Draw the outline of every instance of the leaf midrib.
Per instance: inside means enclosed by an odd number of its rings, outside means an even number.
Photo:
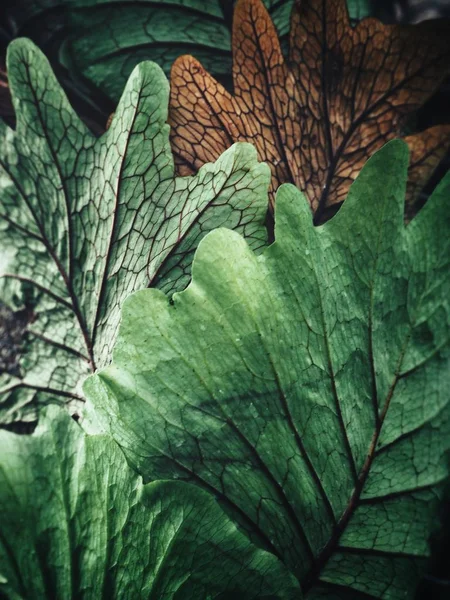
[[[142,95],[142,89],[139,89],[137,100],[133,108],[133,113],[121,160],[119,171],[117,175],[117,183],[115,192],[114,205],[112,212],[112,220],[103,270],[100,287],[92,330],[92,338],[91,342],[92,348],[94,348],[97,335],[98,323],[100,317],[102,305],[106,291],[107,283],[107,276],[113,248],[114,244],[119,211],[122,182],[122,178],[127,160],[127,154],[130,142],[134,134],[133,130],[139,111]],[[95,371],[95,364],[92,369]]]
[[[369,474],[373,461],[378,454],[376,450],[386,416],[398,382],[406,375],[401,372],[403,362],[411,337],[414,324],[410,322],[409,329],[402,346],[395,370],[393,379],[380,412],[378,401],[378,393],[376,383],[376,375],[374,367],[373,344],[372,338],[373,334],[373,310],[375,281],[378,273],[377,268],[380,252],[384,217],[387,201],[385,200],[379,217],[380,222],[374,259],[373,272],[370,282],[369,313],[369,350],[372,386],[372,398],[375,414],[375,426],[366,459],[359,473],[355,488],[341,517],[335,527],[329,541],[317,557],[316,562],[317,567],[312,569],[301,586],[305,596],[320,579],[321,573],[331,556],[339,548],[339,541],[360,501],[363,490]],[[430,357],[421,362],[419,368],[428,361]],[[430,356],[432,357],[437,353],[435,352]],[[422,423],[417,429],[423,427]]]
[[[395,374],[394,379],[388,392],[379,421],[379,425],[374,431],[365,462],[359,474],[357,483],[347,505],[345,510],[337,524],[329,541],[316,559],[317,569],[309,573],[306,577],[302,585],[302,589],[305,596],[319,580],[322,571],[338,546],[340,538],[347,526],[354,511],[357,507],[359,501],[369,474],[372,463],[376,455],[376,448],[385,418],[393,395],[397,384],[400,378],[400,369],[409,341],[409,335],[404,345]]]
[[[429,61],[419,68],[382,94],[377,100],[367,106],[351,124],[334,154],[330,144],[330,163],[326,179],[314,217],[314,224],[319,224],[325,210],[328,206],[328,196],[332,180],[339,162],[343,156],[345,148],[353,135],[358,128],[376,108],[385,102],[399,90],[406,86],[410,80],[421,75],[429,65]],[[326,115],[328,115],[328,106],[326,94],[324,92],[323,97],[323,107]],[[440,53],[433,61],[435,64],[445,58],[445,54]],[[325,128],[328,137],[330,123],[328,118],[326,118]],[[324,55],[323,62],[324,64],[327,51],[323,48]],[[352,103],[352,114],[354,114],[354,107]],[[350,24],[350,30],[354,30]],[[371,93],[374,90],[372,85]],[[351,94],[354,95],[354,89]],[[361,60],[360,66],[363,64]]]
[[[255,41],[261,62],[265,66],[262,70],[263,77],[266,85],[267,97],[273,118],[275,132],[275,136],[280,152],[283,163],[284,162],[289,179],[289,182],[295,184],[295,178],[289,161],[287,156],[280,129],[278,125],[278,118],[272,96],[272,92],[273,86],[270,82],[266,67],[265,56],[260,44],[260,37],[256,28],[255,20],[252,13],[252,19],[251,23]],[[281,59],[278,66],[283,67],[285,63],[280,49],[278,47]],[[275,44],[279,44],[279,39],[276,33],[275,38]],[[274,199],[271,200],[272,210]]]
[[[220,489],[202,477],[195,471],[181,462],[172,454],[168,454],[159,446],[155,444],[154,437],[148,439],[148,444],[162,456],[175,464],[182,472],[186,473],[188,477],[187,481],[195,481],[198,486],[205,489],[233,512],[239,515],[242,523],[246,523],[249,531],[254,531],[261,543],[265,547],[280,560],[281,556],[267,535],[259,526],[257,522],[250,518],[247,514],[239,505],[235,503]],[[129,449],[116,439],[115,441],[124,454],[128,455]],[[171,422],[165,420],[175,427],[180,427]],[[143,456],[136,455],[140,458]]]
[[[302,589],[305,595],[310,591],[320,578],[321,573],[330,558],[338,546],[340,538],[347,526],[353,513],[357,506],[376,454],[376,448],[387,413],[397,384],[401,377],[401,369],[403,361],[411,337],[412,323],[401,349],[393,380],[386,396],[381,413],[376,410],[375,426],[366,459],[360,472],[353,492],[341,517],[335,527],[329,541],[325,546],[316,559],[316,568],[310,571],[302,584]],[[372,394],[377,393],[376,378],[373,361],[372,334],[373,291],[377,274],[377,268],[380,251],[380,245],[386,200],[381,210],[379,232],[375,254],[372,278],[370,282],[369,313],[369,350],[372,386]],[[378,406],[377,398],[372,397],[374,408]]]
[[[90,365],[93,371],[95,370],[95,363],[91,341],[88,334],[87,326],[78,304],[78,300],[72,287],[70,275],[72,260],[71,220],[70,208],[68,202],[68,194],[63,176],[53,147],[47,134],[46,125],[41,110],[40,105],[31,80],[30,67],[28,63],[24,62],[24,66],[28,80],[28,86],[31,92],[45,139],[51,154],[61,182],[65,202],[69,257],[69,276],[64,268],[46,236],[45,231],[34,209],[28,199],[27,195],[18,181],[6,164],[2,162],[2,167],[11,179],[24,200],[25,204],[30,212],[41,235],[44,246],[49,254],[62,278],[70,298],[71,302],[70,308],[77,319],[89,358]]]
[[[216,397],[194,365],[188,361],[184,355],[179,352],[158,326],[159,333],[171,348],[186,365],[190,369],[195,373],[199,381],[207,393],[214,399],[219,410],[223,418],[221,418],[199,406],[193,405],[189,405],[193,408],[227,425],[235,434],[248,450],[258,465],[264,475],[270,482],[284,509],[294,524],[296,533],[303,542],[311,562],[314,562],[314,557],[311,546],[305,531],[287,497],[282,487],[258,453],[256,449],[245,435],[223,409],[220,402]],[[297,433],[288,409],[283,389],[272,364],[280,400],[284,399],[287,411],[286,416],[290,424],[294,428],[293,433]],[[296,440],[300,440],[300,450],[302,450],[301,440],[297,434]],[[247,514],[247,519],[252,523],[251,519]],[[231,500],[230,501],[235,506],[239,506]],[[309,460],[306,454],[305,462]],[[279,556],[278,550],[275,555]]]
[[[177,239],[172,245],[152,274],[151,275],[147,266],[147,271],[148,281],[146,285],[149,288],[157,285],[158,278],[163,276],[166,265],[175,254],[179,247],[188,237],[191,231],[198,225],[201,218],[212,205],[217,207],[222,206],[226,206],[230,203],[215,203],[219,196],[229,187],[227,178],[223,184],[216,192],[214,187],[214,196],[200,208],[195,216],[183,231],[181,227],[185,209],[189,200],[188,196],[179,214],[176,218],[179,218],[178,231]],[[161,223],[154,235],[149,251],[147,261],[147,265],[151,265],[151,256],[157,237],[166,223],[166,218]],[[190,252],[195,252],[190,248],[187,252],[183,253],[183,257]],[[173,179],[175,186],[177,180],[182,178],[180,176]],[[199,177],[197,174],[192,177]]]

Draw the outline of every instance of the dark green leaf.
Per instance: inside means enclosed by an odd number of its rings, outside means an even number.
[[[158,63],[168,75],[173,61],[182,54],[194,54],[215,76],[228,78],[231,71],[231,22],[233,10],[233,0],[124,0],[18,0],[7,11],[19,34],[32,37],[55,62],[68,67],[72,78],[82,86],[86,78],[117,102],[128,77],[135,66],[146,59]],[[287,37],[293,0],[264,0],[282,37]]]
[[[210,73],[227,85],[231,84],[231,25],[234,0],[145,0],[138,2],[130,0],[19,0],[8,8],[8,14],[19,34],[32,38],[52,60],[74,100],[79,100],[83,115],[95,128],[104,125],[100,115],[111,106],[104,94],[114,102],[118,100],[133,68],[142,61],[151,60],[159,64],[168,76],[174,59],[184,54],[190,54],[200,61]],[[292,8],[295,0],[264,0],[278,31],[282,45],[286,48]],[[359,20],[370,13],[367,0],[348,0],[349,16],[354,20]]]

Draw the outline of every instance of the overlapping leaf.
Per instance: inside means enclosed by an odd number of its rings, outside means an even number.
[[[193,280],[186,291],[174,296],[172,305],[160,291],[148,290],[136,293],[124,304],[122,325],[112,365],[86,381],[85,390],[101,426],[111,431],[133,465],[147,477],[180,478],[210,489],[254,540],[281,557],[300,581],[307,598],[382,598],[388,600],[411,598],[428,553],[427,540],[431,530],[437,497],[448,472],[445,454],[450,445],[449,390],[450,275],[449,203],[450,177],[445,178],[422,211],[406,228],[402,220],[409,152],[402,141],[393,141],[373,156],[359,175],[339,213],[322,227],[314,227],[307,201],[294,186],[283,186],[277,195],[276,242],[257,258],[238,234],[222,230],[211,233],[199,246],[193,265]]]
[[[186,53],[194,54],[212,74],[223,82],[228,81],[231,70],[231,42],[230,29],[234,0],[145,0],[137,3],[132,0],[118,2],[114,0],[19,0],[10,7],[8,14],[19,34],[31,37],[56,61],[69,67],[70,74],[80,88],[88,80],[114,101],[118,100],[128,77],[134,67],[142,61],[150,59],[160,65],[168,75],[174,59]],[[283,43],[287,38],[293,0],[264,0]],[[354,19],[360,19],[368,14],[368,3],[364,0],[348,0],[349,12]]]
[[[8,598],[34,600],[66,600],[73,598],[96,600],[103,598],[127,599],[190,600],[278,598],[295,600],[299,596],[295,580],[275,557],[255,547],[228,519],[212,496],[196,487],[180,482],[156,482],[145,485],[128,466],[118,446],[107,436],[89,436],[60,408],[52,407],[41,420],[33,436],[22,436],[0,431],[0,589]]]
[[[234,94],[229,94],[192,55],[179,58],[172,67],[170,113],[172,127],[171,141],[180,173],[191,173],[238,140],[254,142],[260,159],[269,163],[272,171],[272,204],[275,190],[282,182],[291,182],[305,192],[318,222],[334,212],[346,195],[350,185],[369,156],[389,140],[402,135],[408,116],[419,108],[438,86],[450,67],[450,37],[448,27],[425,24],[417,26],[389,26],[373,19],[365,19],[354,27],[350,25],[344,0],[297,0],[293,11],[288,62],[284,59],[275,28],[261,0],[239,0],[235,9],[233,31],[233,68]],[[443,157],[450,142],[450,125],[430,129],[405,138],[412,152],[408,202],[413,203],[419,191]]]
[[[69,28],[72,34],[63,48],[64,58],[73,73],[81,73],[104,91],[112,100],[117,100],[124,83],[135,65],[144,60],[152,60],[158,63],[168,75],[174,59],[186,53],[197,54],[208,68],[219,77],[227,76],[231,68],[231,46],[228,16],[232,14],[232,2],[222,2],[218,0],[192,0],[182,1],[164,0],[160,2],[149,0],[138,3],[132,1],[118,2],[114,0],[78,0],[69,4]],[[289,10],[283,12],[289,14]]]
[[[194,53],[215,76],[228,78],[231,68],[231,44],[230,27],[234,0],[144,0],[140,2],[107,0],[19,0],[8,9],[9,17],[20,35],[31,37],[56,61],[69,67],[72,78],[82,83],[87,79],[114,101],[118,100],[129,75],[135,66],[145,60],[151,60],[160,65],[167,75],[174,60],[184,53]],[[289,27],[289,19],[293,0],[264,0],[282,38],[286,38]]]
[[[17,127],[15,133],[3,124],[1,128],[0,188],[1,200],[1,244],[3,287],[2,299],[11,303],[21,301],[34,309],[34,318],[28,329],[26,352],[21,364],[23,377],[5,381],[0,402],[0,420],[25,418],[27,409],[54,399],[78,401],[80,394],[79,384],[86,374],[107,362],[116,333],[121,303],[130,292],[153,284],[169,291],[183,288],[187,283],[193,253],[201,237],[209,230],[222,225],[235,227],[247,236],[256,249],[265,243],[264,221],[267,204],[266,192],[270,175],[267,167],[257,163],[255,150],[249,145],[237,145],[225,153],[215,164],[207,165],[193,178],[175,178],[168,137],[167,112],[168,82],[158,66],[151,63],[140,64],[130,78],[110,129],[99,139],[94,138],[75,114],[54,77],[45,58],[30,41],[18,40],[11,45],[9,55],[9,75],[17,117]]]

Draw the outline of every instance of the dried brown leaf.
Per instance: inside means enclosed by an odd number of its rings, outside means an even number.
[[[269,163],[272,171],[271,202],[273,208],[274,193],[281,183],[290,181],[305,191],[318,222],[333,213],[344,199],[351,184],[370,155],[391,139],[402,136],[407,120],[432,94],[448,72],[450,61],[450,38],[448,27],[429,23],[413,26],[386,25],[375,19],[365,19],[354,27],[350,26],[345,0],[297,0],[292,13],[289,60],[284,59],[275,28],[261,0],[239,0],[234,13],[233,34],[233,95],[220,84],[191,56],[180,57],[173,65],[171,77],[171,106],[172,144],[180,174],[194,173],[203,163],[214,160],[235,141],[249,141],[257,147],[259,158]],[[408,202],[412,202],[443,156],[450,141],[450,126],[436,127],[405,138],[412,151]]]

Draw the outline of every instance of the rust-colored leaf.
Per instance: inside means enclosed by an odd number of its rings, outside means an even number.
[[[407,118],[429,98],[448,72],[450,60],[450,38],[448,28],[429,23],[414,26],[386,25],[375,19],[365,19],[355,27],[350,26],[345,0],[297,0],[292,13],[289,60],[284,60],[275,28],[261,0],[239,0],[235,9],[233,29],[233,70],[234,94],[230,94],[191,56],[180,57],[173,66],[171,77],[171,108],[172,142],[179,172],[184,175],[195,171],[204,163],[214,160],[235,141],[244,140],[256,145],[260,159],[269,163],[272,171],[271,200],[272,208],[276,189],[282,182],[291,182],[305,191],[318,222],[335,212],[367,158],[390,139],[402,136]],[[435,127],[405,138],[412,151],[408,202],[413,203],[423,185],[441,160],[450,141],[450,126]]]

